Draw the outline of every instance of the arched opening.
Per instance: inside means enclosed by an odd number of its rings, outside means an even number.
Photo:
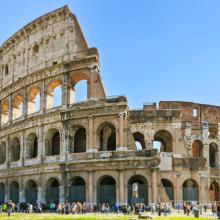
[[[203,155],[203,145],[201,141],[199,140],[195,140],[192,145],[192,156],[195,157],[202,157]]]
[[[134,134],[133,132],[134,141],[135,139],[136,148],[137,150],[141,150],[145,149],[145,145],[144,136],[143,134],[139,132],[135,132]]]
[[[219,185],[218,183],[214,181],[214,183],[213,181],[210,185],[209,191],[210,199],[211,202],[218,201],[219,201]]]
[[[29,180],[26,185],[25,190],[25,194],[26,202],[32,204],[36,204],[37,202],[37,196],[38,192],[37,185],[35,182],[36,181],[30,180]]]
[[[103,203],[107,203],[111,205],[115,205],[116,203],[116,182],[114,178],[110,176],[104,176],[103,178],[102,176],[98,182],[97,187],[97,202],[101,204]]]
[[[173,140],[172,136],[169,131],[164,130],[160,130],[156,132],[154,136],[154,141],[153,146],[156,148],[160,148],[160,152],[173,152]]]
[[[32,133],[28,135],[26,142],[26,158],[28,159],[35,158],[37,157],[38,149],[38,138],[36,134],[34,133]]]
[[[11,142],[10,149],[10,162],[14,162],[19,160],[20,158],[20,141],[18,137],[14,137]]]
[[[130,204],[143,203],[147,204],[148,202],[148,185],[147,181],[144,177],[139,175],[134,175],[136,176],[131,177],[128,182],[128,203]]]
[[[46,188],[46,202],[47,204],[52,203],[59,203],[59,185],[60,187],[58,180],[56,178],[52,178],[48,180]]]
[[[59,155],[60,153],[60,134],[58,130],[54,128],[52,129],[50,129],[47,134],[46,145],[46,155],[48,156]]]
[[[5,184],[4,183],[0,183],[0,204],[4,203],[5,201]]]
[[[4,142],[3,141],[0,145],[0,164],[4,164],[6,160],[6,143]]]
[[[217,167],[218,165],[218,148],[217,144],[212,142],[211,144],[210,142],[209,149],[209,159],[210,167]]]
[[[114,126],[110,123],[104,123],[100,128],[98,134],[99,132],[100,149],[100,151],[112,151],[116,150],[116,130]]]
[[[86,200],[86,184],[83,178],[79,177],[74,177],[73,179],[72,177],[70,189],[69,201],[72,202],[85,202]]]
[[[23,97],[19,96],[17,96],[14,98],[13,107],[13,120],[14,120],[21,117],[23,114]]]
[[[48,109],[60,106],[62,105],[62,86],[60,82],[60,81],[57,80],[52,82],[48,85],[47,94],[47,109]]]
[[[88,79],[87,75],[86,75],[82,73],[76,73],[78,74],[74,74],[70,77],[71,79],[72,88],[70,92],[70,104],[72,104],[78,102],[84,101],[88,99]]]
[[[19,201],[19,184],[15,181],[11,182],[11,183],[9,187],[9,191],[10,201],[11,199],[13,203],[18,203]]]
[[[183,200],[186,201],[197,201],[199,200],[199,196],[198,185],[196,181],[191,179],[189,179],[184,182],[182,188],[183,186]]]
[[[162,184],[165,190],[167,196],[170,201],[174,201],[174,189],[173,185],[171,181],[167,179],[161,179]]]
[[[8,100],[4,100],[1,105],[1,125],[2,125],[6,124],[9,120],[9,102]]]
[[[74,139],[74,153],[86,152],[86,129],[82,127],[78,129],[75,134]]]
[[[37,87],[35,87],[31,89],[29,93],[28,102],[28,114],[30,114],[40,111],[40,89]]]

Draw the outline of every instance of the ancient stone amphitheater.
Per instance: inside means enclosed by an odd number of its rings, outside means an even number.
[[[0,49],[0,110],[0,202],[8,201],[36,203],[38,201],[43,203],[73,201],[86,201],[91,204],[102,202],[116,203],[120,204],[142,202],[148,203],[170,201],[174,204],[180,204],[184,201],[196,201],[201,204],[219,200],[219,183],[220,107],[186,102],[161,101],[157,107],[155,103],[144,104],[142,110],[129,110],[126,97],[122,96],[110,97],[106,96],[99,70],[99,54],[97,48],[89,48],[76,18],[72,12],[65,6],[40,17],[28,24],[3,43]],[[83,80],[87,81],[87,100],[79,102],[75,99],[76,85]]]

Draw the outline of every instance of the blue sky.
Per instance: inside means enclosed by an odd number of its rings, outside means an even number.
[[[101,73],[104,85],[107,95],[126,95],[131,109],[141,107],[146,102],[165,100],[181,100],[220,105],[220,12],[220,0],[214,0],[103,0],[15,0],[11,1],[5,0],[1,0],[0,13],[0,43],[2,43],[16,31],[34,19],[50,11],[67,4],[78,18],[79,21],[90,47],[98,47],[101,58]]]

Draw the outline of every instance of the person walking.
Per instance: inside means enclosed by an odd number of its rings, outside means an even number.
[[[13,207],[13,204],[11,200],[9,200],[8,205],[8,211],[7,209],[8,213],[8,217],[11,215]]]

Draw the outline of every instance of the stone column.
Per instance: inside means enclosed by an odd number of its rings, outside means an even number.
[[[13,102],[12,98],[12,94],[10,94],[9,97],[9,123],[11,123],[13,119],[13,103],[11,102]]]
[[[5,202],[9,202],[7,201],[11,198],[8,197],[10,197],[9,192],[9,182],[7,178],[5,181]]]
[[[117,150],[125,150],[123,149],[124,147],[124,113],[122,112],[118,114],[119,118],[119,146]]]
[[[27,89],[25,86],[23,94],[23,102],[22,117],[25,118],[26,118],[28,113],[28,98]]]
[[[2,102],[0,100],[0,128],[2,124],[1,120],[2,122]]]
[[[94,204],[94,191],[93,193],[94,185],[94,171],[89,171],[88,176],[88,194],[87,192],[88,197],[87,200],[91,206],[92,208]]]
[[[45,82],[43,79],[41,83],[40,99],[40,112],[43,113],[45,112],[46,108],[46,97],[47,93],[45,87]]]
[[[60,203],[64,203],[65,201],[65,187],[63,186],[59,186],[59,201]]]
[[[203,149],[203,155],[206,159],[206,167],[209,167],[209,135],[210,135],[208,122],[202,122],[202,133]]]
[[[23,183],[23,179],[22,179],[18,182],[20,182],[19,187],[19,202],[21,203],[25,202],[25,188]]]
[[[38,189],[38,193],[37,198],[38,202],[46,203],[46,185],[43,185],[42,176],[40,176],[40,179]]]
[[[125,190],[124,177],[124,172],[125,171],[121,170],[119,172],[119,204],[121,205],[125,204],[125,196],[124,198],[125,194]]]
[[[22,162],[22,166],[24,166],[25,152],[25,148],[26,150],[25,145],[25,141],[26,143],[25,138],[24,129],[22,132],[20,143],[20,161]]]
[[[88,145],[87,152],[94,152],[98,150],[94,149],[93,134],[93,116],[89,116],[88,119],[89,123],[88,138]]]
[[[157,192],[158,194],[157,189],[157,172],[158,168],[152,168],[151,172],[152,170],[152,202],[156,204],[157,202]]]
[[[64,73],[63,78],[62,93],[62,107],[64,108],[68,107],[67,106],[70,102],[70,86],[68,82],[68,73]]]
[[[90,70],[90,77],[88,86],[87,91],[88,91],[88,95],[87,95],[89,99],[95,98],[95,94],[94,79],[94,74],[97,73],[93,70]]]

